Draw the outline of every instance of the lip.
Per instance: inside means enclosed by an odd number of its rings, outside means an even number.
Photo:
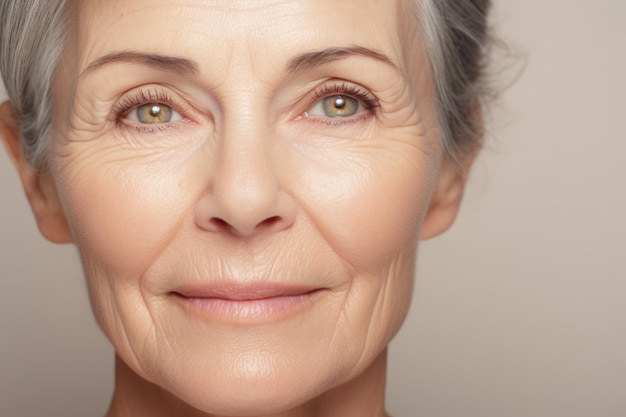
[[[266,283],[250,283],[244,284],[232,283],[215,285],[199,286],[182,286],[169,294],[188,311],[198,315],[207,320],[215,322],[245,324],[257,324],[283,320],[298,314],[309,308],[324,290],[323,288]]]

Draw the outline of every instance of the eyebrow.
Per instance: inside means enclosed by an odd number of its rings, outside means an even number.
[[[102,67],[112,63],[124,62],[144,65],[158,70],[196,76],[200,73],[199,66],[195,61],[186,58],[156,54],[145,53],[136,51],[122,51],[111,53],[103,56],[90,63],[80,74],[79,78]],[[286,66],[286,73],[293,74],[311,69],[352,56],[362,56],[372,58],[392,66],[397,69],[397,67],[389,57],[379,51],[361,46],[352,46],[350,47],[333,47],[301,54],[291,59]]]
[[[372,58],[382,62],[388,64],[397,69],[397,67],[389,57],[378,51],[361,46],[352,46],[350,47],[336,47],[305,53],[297,56],[290,60],[286,67],[287,74],[292,74],[306,70],[312,69],[320,66],[352,56],[362,56]]]
[[[122,62],[138,64],[154,68],[158,70],[179,73],[185,75],[197,75],[200,73],[198,64],[191,60],[185,58],[138,52],[134,51],[122,51],[108,54],[101,57],[90,63],[84,71],[80,74],[79,79],[87,74],[108,64]]]

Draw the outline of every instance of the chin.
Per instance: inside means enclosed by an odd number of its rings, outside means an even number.
[[[227,380],[213,379],[211,375],[206,375],[199,378],[181,378],[182,385],[172,384],[172,393],[181,400],[195,408],[211,415],[230,416],[246,416],[275,415],[309,404],[331,387],[325,380],[315,380],[314,375],[300,375],[292,377],[287,377],[281,372],[276,370],[272,375],[267,374]],[[199,380],[196,384],[192,380]]]

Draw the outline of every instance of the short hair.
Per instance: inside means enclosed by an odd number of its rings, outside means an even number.
[[[482,128],[476,116],[477,108],[488,92],[485,81],[486,53],[489,40],[487,18],[491,0],[411,0],[425,44],[434,77],[439,134],[448,159],[458,163],[481,146]],[[22,147],[25,159],[36,168],[45,160],[52,119],[52,85],[55,71],[64,48],[67,32],[68,0],[3,0],[0,4],[0,72],[9,98],[15,110],[15,115],[21,134]]]

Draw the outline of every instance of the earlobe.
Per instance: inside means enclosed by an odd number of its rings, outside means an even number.
[[[45,238],[55,243],[69,243],[73,241],[67,221],[58,197],[57,191],[51,176],[36,170],[24,159],[20,141],[19,129],[15,120],[13,108],[8,101],[0,104],[0,135],[5,148],[11,159],[19,175],[24,190],[36,219],[40,231]]]

